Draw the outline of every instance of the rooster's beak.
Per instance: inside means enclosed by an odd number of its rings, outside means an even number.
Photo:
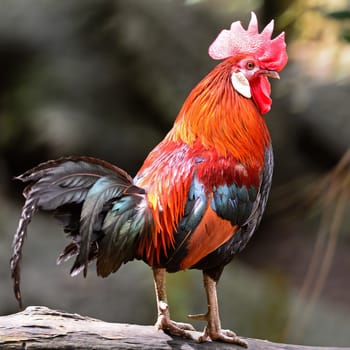
[[[279,74],[275,71],[269,70],[263,70],[259,72],[261,73],[259,74],[262,74],[266,76],[271,78],[280,79],[280,78]]]

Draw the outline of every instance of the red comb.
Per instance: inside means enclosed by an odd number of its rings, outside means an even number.
[[[251,12],[251,19],[249,24],[247,30],[243,28],[240,21],[233,22],[231,25],[230,30],[222,30],[209,48],[209,55],[214,59],[219,60],[238,55],[253,55],[270,70],[280,71],[285,65],[288,59],[286,51],[286,45],[283,32],[275,38],[271,40],[274,24],[273,20],[267,25],[261,33],[259,34],[257,18],[254,12]]]

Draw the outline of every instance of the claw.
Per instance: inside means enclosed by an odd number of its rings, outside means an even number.
[[[236,333],[230,330],[221,330],[221,332],[225,335],[229,337],[235,337],[237,336]]]

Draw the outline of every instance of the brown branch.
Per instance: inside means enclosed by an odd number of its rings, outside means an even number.
[[[122,349],[194,349],[202,350],[213,349],[241,349],[241,347],[223,343],[209,342],[200,344],[196,342],[156,331],[153,326],[146,326],[125,324],[109,323],[91,318],[59,311],[40,306],[32,306],[19,313],[0,317],[0,349],[7,349],[79,349]],[[247,338],[250,350],[321,350],[334,350],[340,348],[330,347],[308,347],[274,343],[266,341]]]

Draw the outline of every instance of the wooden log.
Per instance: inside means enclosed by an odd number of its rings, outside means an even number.
[[[241,347],[230,344],[215,342],[200,343],[167,334],[161,331],[156,331],[153,326],[147,326],[126,324],[110,323],[91,318],[50,309],[42,306],[29,306],[24,311],[14,314],[0,317],[0,349],[24,349],[28,350],[39,349],[93,349],[97,350],[108,349],[167,349],[180,350],[195,349],[201,350],[214,349],[242,349]],[[250,350],[322,350],[330,350],[341,349],[334,347],[313,347],[273,343],[268,341],[253,339],[247,339]]]

